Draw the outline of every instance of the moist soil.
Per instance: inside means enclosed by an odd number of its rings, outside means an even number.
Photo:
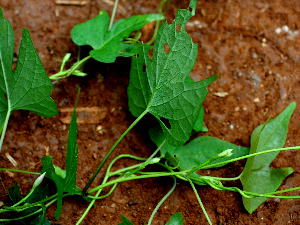
[[[209,93],[203,105],[205,110],[205,125],[208,129],[208,133],[201,133],[193,136],[209,135],[243,146],[249,146],[251,133],[259,124],[263,123],[271,116],[276,116],[294,100],[298,105],[290,121],[286,146],[295,146],[300,144],[299,130],[300,80],[300,0],[214,0],[208,1],[200,0],[195,14],[186,25],[186,30],[198,46],[198,59],[190,75],[196,82],[217,73],[219,79],[208,87]],[[88,62],[85,67],[88,76],[83,78],[71,77],[55,84],[52,96],[61,112],[53,118],[43,118],[27,111],[15,111],[11,117],[0,157],[0,167],[40,172],[42,165],[40,159],[47,155],[51,155],[55,165],[65,168],[66,144],[70,111],[74,105],[77,93],[77,86],[82,87],[78,106],[82,110],[79,114],[78,140],[79,152],[77,186],[82,189],[112,145],[135,119],[128,110],[127,88],[129,78],[130,58],[118,58],[115,64],[105,64],[93,61]],[[72,53],[72,62],[76,61],[78,50],[70,37],[70,30],[77,24],[96,16],[101,9],[111,13],[114,1],[109,0],[87,1],[82,5],[67,5],[57,4],[52,0],[35,1],[1,0],[0,5],[6,18],[11,22],[16,38],[15,55],[17,55],[21,38],[22,28],[27,28],[48,75],[58,72],[64,55],[68,52]],[[97,207],[93,207],[81,224],[116,224],[121,223],[120,213],[136,224],[146,224],[156,205],[172,186],[172,178],[155,178],[144,180],[136,180],[120,184],[111,196],[97,202]],[[198,186],[197,190],[213,224],[300,224],[300,200],[289,200],[269,199],[250,215],[244,208],[240,194],[224,191],[218,191],[206,186]],[[208,224],[190,186],[183,182],[178,182],[176,189],[161,207],[155,217],[152,224],[165,224],[174,212],[181,212],[186,224]],[[147,128],[150,117],[140,122],[122,141],[110,158],[125,153],[147,158],[156,148],[149,138]],[[57,222],[54,217],[55,204],[48,209],[46,218],[54,224],[75,224],[89,204],[78,197],[64,198],[62,214]],[[271,164],[272,168],[293,167],[295,172],[286,179],[279,189],[284,189],[300,186],[300,151],[284,151]],[[120,0],[116,19],[147,13],[157,13],[159,0]],[[17,181],[23,195],[30,189],[36,177],[32,175],[0,171],[0,199],[6,205],[8,196],[6,189]],[[240,175],[246,161],[239,161],[217,170],[209,170],[202,172],[208,175],[230,177]],[[173,20],[178,7],[188,8],[189,0],[174,0],[167,11],[166,18],[169,23]],[[153,34],[154,24],[152,23],[142,29],[142,41],[148,41]],[[116,164],[116,169],[131,165],[135,161],[123,160]],[[95,179],[92,187],[100,184],[105,172],[104,168]],[[228,182],[223,185],[242,187],[240,182]],[[8,154],[16,160],[16,167],[9,161]],[[151,167],[147,170],[156,171],[161,168]],[[299,191],[295,191],[287,195],[299,195]]]

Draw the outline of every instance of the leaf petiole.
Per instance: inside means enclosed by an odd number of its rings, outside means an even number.
[[[196,189],[194,184],[191,180],[191,179],[186,176],[186,178],[189,182],[192,187],[193,190],[195,194],[200,205],[203,212],[204,213],[207,220],[210,225],[212,225],[212,223],[207,213],[201,200]]]
[[[108,30],[110,30],[113,24],[116,12],[119,0],[115,0],[114,7],[113,9],[111,18]]]
[[[161,172],[153,173],[153,172],[146,175],[133,176],[129,177],[122,177],[108,182],[104,184],[102,184],[88,191],[89,194],[99,190],[105,187],[110,186],[116,183],[119,183],[132,180],[148,178],[161,177],[176,175],[182,175],[186,172],[189,172],[187,171],[182,171],[178,172]]]
[[[171,0],[163,0],[160,4],[159,6],[158,13],[162,15],[164,15],[166,12],[171,2]],[[149,42],[146,43],[146,45],[152,45],[155,40],[159,29],[160,21],[158,21],[160,20],[156,21],[155,27],[152,38],[151,38]],[[163,11],[163,7],[166,2],[167,2],[167,4],[164,10]]]
[[[0,168],[0,171],[4,171],[17,172],[30,174],[37,175],[41,175],[41,173],[37,172],[26,171],[22,170],[13,169],[7,168]]]
[[[150,164],[150,162],[153,158],[160,150],[165,143],[166,141],[166,139],[165,139],[152,155],[147,159],[144,163],[134,170],[133,170],[128,174],[125,175],[125,177],[129,177],[133,174],[144,168],[149,164]]]
[[[11,112],[10,106],[10,102],[8,100],[8,109],[6,115],[6,117],[4,123],[2,127],[2,130],[0,142],[0,152],[1,152],[4,139],[7,127]]]
[[[173,185],[169,192],[162,198],[153,211],[148,222],[148,225],[151,225],[154,217],[158,210],[165,201],[171,194],[175,189],[176,187],[176,180],[175,176],[171,176],[174,182],[173,181]]]

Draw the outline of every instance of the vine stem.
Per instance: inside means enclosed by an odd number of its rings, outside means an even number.
[[[222,165],[237,161],[248,158],[264,154],[280,151],[293,150],[295,150],[300,149],[300,146],[293,146],[295,147],[290,147],[274,149],[263,151],[255,153],[250,154],[236,158],[225,161],[218,163],[207,165],[200,168],[198,169],[208,169],[216,167]]]
[[[30,174],[37,175],[41,175],[41,173],[37,172],[26,171],[22,170],[13,169],[7,168],[0,168],[0,171],[4,171],[17,172]]]
[[[8,101],[8,110],[6,116],[5,121],[2,128],[3,128],[2,130],[0,142],[0,152],[1,152],[4,139],[7,128],[8,123],[11,111],[10,108],[10,101]]]
[[[32,188],[28,194],[18,202],[11,207],[16,207],[20,205],[20,204],[24,202],[31,196],[35,189],[36,188]]]
[[[113,9],[110,22],[108,30],[110,30],[113,24],[116,12],[119,0],[115,0],[114,8]]]
[[[188,172],[186,171],[180,172],[161,172],[153,173],[145,175],[134,176],[128,177],[122,177],[108,182],[104,184],[102,184],[88,191],[89,195],[90,194],[103,188],[106,187],[113,185],[116,183],[120,183],[122,182],[134,180],[141,179],[149,178],[162,177],[170,176],[175,175],[181,175],[185,172]]]
[[[110,172],[112,167],[117,160],[126,157],[131,158],[144,161],[147,159],[125,154],[118,156],[112,160],[107,169],[106,174],[102,182],[102,184],[105,184],[110,177],[117,175],[120,173],[124,173],[123,174],[128,170],[134,169],[142,165],[142,164],[143,163],[139,164],[125,168],[119,170],[114,172]],[[95,196],[86,196],[92,198],[92,200],[87,208],[84,213],[76,224],[77,225],[79,225],[83,220],[91,208],[94,204],[96,200],[108,197],[113,191],[116,187],[117,187],[118,183],[115,183],[109,192],[105,195],[99,197],[100,194],[103,189],[104,188],[99,189]]]
[[[162,15],[164,15],[167,10],[168,6],[169,7],[171,0],[164,0],[160,3],[158,11],[158,13]],[[156,21],[155,27],[152,38],[150,38],[152,39],[145,44],[149,45],[152,45],[156,38],[158,32],[160,21]],[[168,1],[167,6],[166,4],[166,8],[164,11],[163,8],[164,4],[167,2]]]
[[[155,155],[158,153],[165,143],[166,142],[166,138],[160,145],[147,160],[143,163],[137,168],[136,169],[131,171],[130,173],[125,175],[126,177],[130,177],[133,174],[140,170],[141,170],[147,166]]]
[[[111,154],[115,149],[117,146],[121,141],[134,126],[149,112],[146,110],[127,128],[127,129],[120,137],[115,143],[106,155],[100,164],[97,169],[94,173],[92,177],[87,184],[83,190],[83,194],[86,194],[87,189],[88,189],[101,169]]]
[[[86,216],[91,208],[95,203],[95,202],[99,196],[101,192],[103,189],[104,188],[100,189],[99,189],[95,196],[95,198],[93,198],[89,205],[81,217],[76,224],[77,225],[79,225],[83,220]],[[105,183],[109,177],[107,176],[106,175],[103,181],[103,183]],[[113,188],[115,188],[117,184],[116,185],[115,183]]]
[[[175,176],[171,176],[174,182],[172,187],[168,193],[162,198],[153,211],[148,222],[148,225],[151,225],[152,222],[154,217],[158,210],[165,201],[175,189],[176,187],[176,180]]]
[[[195,187],[195,186],[191,180],[186,175],[186,178],[189,182],[192,187],[193,190],[195,194],[200,205],[203,212],[204,213],[207,220],[210,225],[212,225],[212,223],[207,213],[201,200]]]
[[[69,69],[65,71],[61,71],[49,77],[49,79],[54,80],[56,80],[51,83],[57,82],[59,80],[66,78],[72,74],[78,67],[82,66],[85,62],[91,58],[93,58],[90,55],[88,56],[73,64],[73,66]],[[60,76],[61,73],[61,78],[58,79],[55,77]]]
[[[30,214],[28,214],[24,216],[12,219],[0,219],[0,222],[6,222],[14,220],[21,220],[32,216],[36,214],[41,212],[42,211],[43,211],[42,207],[41,209],[39,209]],[[46,209],[48,207],[56,201],[56,199],[53,199],[53,200],[46,204],[45,205]]]

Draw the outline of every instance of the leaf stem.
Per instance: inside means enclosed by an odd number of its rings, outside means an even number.
[[[164,15],[166,12],[168,7],[169,7],[171,0],[163,0],[160,4],[159,6],[158,13],[162,15]],[[152,45],[156,38],[159,28],[160,21],[156,21],[155,27],[152,38],[151,38],[149,42],[145,43],[148,45]],[[164,4],[167,2],[168,1],[167,5],[166,6],[165,10],[162,9]]]
[[[121,173],[121,177],[126,171],[133,169],[142,165],[142,163],[125,168],[118,170],[114,172],[110,172],[111,169],[114,163],[118,160],[125,157],[132,158],[138,160],[144,161],[146,160],[145,158],[137,157],[132,155],[126,154],[122,154],[113,159],[111,163],[109,165],[106,171],[106,174],[102,182],[102,185],[106,183],[109,178],[116,175],[120,175],[118,174]],[[96,200],[105,198],[109,196],[114,190],[117,187],[118,183],[114,183],[112,188],[110,190],[106,195],[99,196],[104,187],[99,189],[95,196],[93,196],[87,195],[87,197],[92,199],[92,200],[88,207],[85,211],[84,213],[76,224],[80,224],[87,214],[92,206],[93,206]]]
[[[134,170],[133,170],[128,174],[125,175],[125,177],[129,177],[133,174],[140,170],[141,170],[147,166],[150,162],[151,159],[158,153],[165,143],[166,142],[166,138],[155,151],[153,153],[144,163]]]
[[[225,181],[232,181],[240,179],[241,175],[239,175],[239,176],[231,178],[216,177],[208,176],[202,176],[200,177],[204,179],[209,178],[214,180]]]
[[[201,200],[195,187],[195,186],[191,180],[186,175],[186,178],[189,182],[192,187],[193,190],[195,194],[200,205],[203,212],[204,213],[207,220],[210,225],[212,225],[212,223],[207,213]]]
[[[115,189],[117,187],[118,183],[114,184],[113,186],[108,193],[99,197],[97,197],[90,195],[86,196],[89,198],[97,200],[105,198],[112,194],[112,193]]]
[[[8,108],[5,120],[3,126],[1,137],[0,142],[0,152],[1,152],[4,139],[7,128],[8,123],[11,111],[10,108],[10,101],[8,101]]]
[[[36,188],[35,186],[34,188],[32,188],[28,194],[18,202],[11,207],[15,207],[18,206],[29,198]]]
[[[176,187],[176,178],[175,176],[171,176],[174,182],[172,187],[168,193],[162,198],[153,211],[148,222],[148,225],[151,225],[154,217],[158,210],[165,201],[171,194],[175,189]]]
[[[41,173],[35,172],[26,171],[22,170],[13,169],[7,168],[0,168],[0,171],[4,171],[17,172],[30,174],[37,175],[41,175]]]
[[[40,201],[29,204],[24,205],[20,206],[2,206],[4,207],[0,209],[0,213],[6,212],[9,211],[22,211],[32,207],[38,206],[38,205],[42,204],[47,201],[52,200],[52,199],[57,197],[57,193],[47,198]]]
[[[182,171],[180,172],[163,172],[153,173],[145,175],[136,176],[126,177],[122,177],[108,182],[104,184],[102,184],[88,191],[89,194],[99,190],[100,189],[105,187],[110,186],[116,183],[119,183],[132,180],[142,179],[149,178],[162,177],[176,175],[181,175],[185,172],[188,172],[186,171],[182,172]]]
[[[99,196],[101,192],[104,189],[102,188],[100,189],[99,189],[95,196],[92,200],[87,208],[83,214],[77,222],[76,225],[79,225],[83,220],[88,213],[91,208],[95,203],[95,202]],[[109,177],[107,176],[106,175],[102,183],[105,183]],[[116,182],[112,188],[114,191],[114,189],[117,185],[117,184]]]
[[[116,12],[119,0],[115,0],[114,8],[113,9],[110,22],[108,30],[110,30],[113,24]]]
[[[77,69],[85,63],[86,63],[86,61],[90,59],[91,58],[93,58],[89,55],[79,61],[77,61],[77,62],[73,64],[71,68],[65,71],[61,71],[57,73],[50,76],[49,79],[52,80],[56,80],[53,83],[68,77]]]
[[[127,128],[127,129],[120,137],[115,143],[106,155],[100,164],[97,169],[94,173],[92,177],[87,184],[83,190],[83,194],[85,195],[87,190],[90,186],[91,184],[94,180],[97,175],[111,154],[115,149],[117,146],[121,141],[134,126],[149,112],[146,110]]]
[[[209,159],[203,163],[197,166],[192,169],[191,170],[187,175],[188,175],[196,171],[201,169],[212,162],[220,158],[221,157],[215,156],[213,156],[213,157]]]
[[[25,218],[27,218],[36,214],[42,211],[43,211],[42,207],[41,209],[39,209],[34,212],[30,214],[28,214],[24,216],[12,219],[0,219],[0,222],[10,221],[17,220],[21,220]],[[45,207],[48,207],[56,201],[56,199],[53,199],[53,200],[46,204]]]
[[[118,170],[114,172],[111,172],[108,174],[110,177],[123,174],[128,171],[134,169],[141,167],[143,164],[144,166],[144,163],[141,163],[128,167]]]

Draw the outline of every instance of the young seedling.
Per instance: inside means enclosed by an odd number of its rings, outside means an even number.
[[[89,59],[92,58],[100,62],[107,63],[114,63],[117,57],[130,57],[136,54],[137,42],[139,38],[130,39],[126,41],[132,32],[140,29],[150,22],[162,20],[164,18],[161,5],[159,10],[160,14],[151,14],[134,16],[119,20],[113,24],[116,8],[118,1],[116,1],[111,19],[110,20],[107,11],[101,10],[99,15],[84,23],[78,24],[71,30],[71,37],[74,43],[80,46],[89,46],[93,48],[89,53],[89,55],[77,61],[70,69],[64,70],[65,65],[71,55],[69,53],[64,57],[60,71],[56,74],[49,77],[52,80],[61,80],[71,75],[82,76],[88,75],[80,70],[81,68]]]

